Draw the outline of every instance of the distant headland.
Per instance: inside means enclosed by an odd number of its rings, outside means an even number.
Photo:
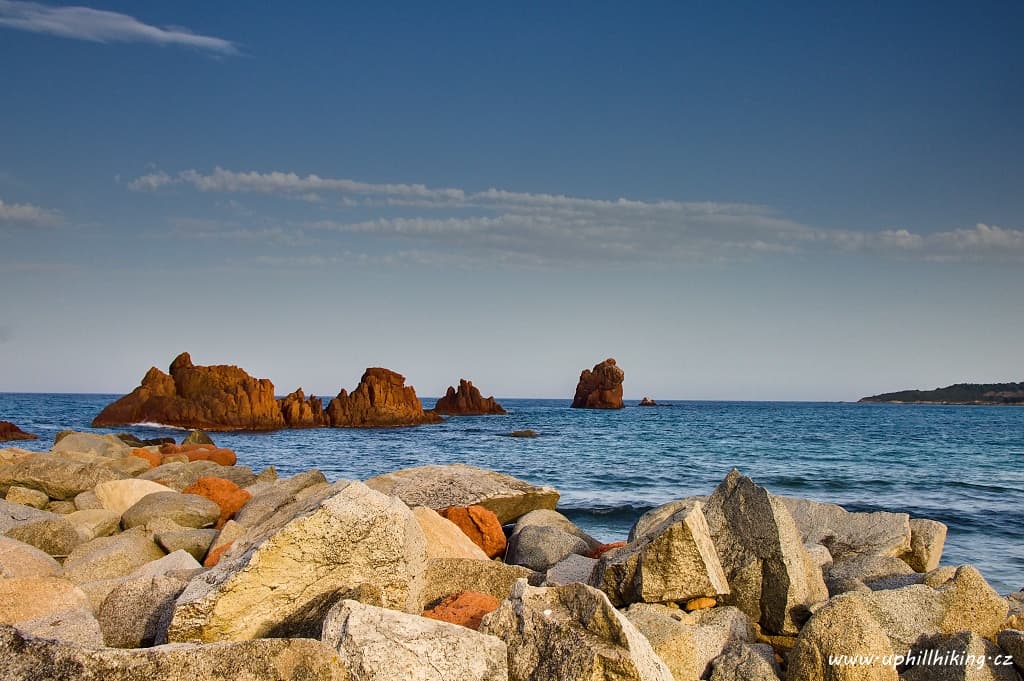
[[[892,403],[986,405],[1024,405],[1024,382],[1006,383],[984,384],[962,383],[932,390],[907,390],[864,397],[858,401],[864,403]]]

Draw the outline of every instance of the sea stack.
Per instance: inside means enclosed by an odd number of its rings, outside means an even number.
[[[491,397],[483,398],[479,390],[469,381],[461,378],[457,391],[453,386],[449,386],[445,395],[438,400],[433,410],[437,414],[463,415],[498,415],[507,414],[506,410]]]
[[[135,390],[106,407],[92,422],[93,427],[121,426],[145,422],[212,431],[229,431],[244,430],[263,431],[284,428],[285,423],[274,395],[274,387],[270,379],[256,379],[242,369],[232,365],[194,366],[188,352],[176,356],[167,374],[152,366]]]
[[[424,411],[413,387],[405,385],[405,376],[385,368],[374,367],[366,369],[356,389],[350,394],[343,389],[338,396],[331,400],[326,410],[329,425],[333,427],[393,427],[437,423],[443,420],[436,414]]]
[[[412,387],[406,385],[402,375],[384,368],[370,368],[365,371],[359,384],[351,394],[343,389],[324,409],[321,399],[314,396],[306,397],[301,388],[281,399],[275,399],[273,383],[268,379],[256,379],[237,366],[194,366],[188,353],[182,353],[171,364],[169,374],[152,367],[134,391],[107,406],[92,422],[93,427],[121,426],[145,422],[209,431],[264,431],[288,428],[339,427],[381,427],[408,426],[441,422],[442,418],[431,412],[425,412]]]
[[[624,371],[616,365],[615,359],[609,358],[594,366],[590,371],[586,369],[581,373],[572,405],[573,408],[606,409],[620,409],[624,408],[622,383],[624,379]]]
[[[16,424],[6,421],[0,421],[0,441],[32,440],[37,439],[36,435],[24,432]]]

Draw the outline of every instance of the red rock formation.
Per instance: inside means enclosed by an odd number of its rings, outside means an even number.
[[[301,387],[294,392],[279,400],[278,401],[286,425],[290,428],[306,428],[321,427],[329,425],[326,414],[323,408],[321,399],[314,396],[306,398]]]
[[[452,522],[491,558],[504,556],[507,543],[500,521],[495,513],[479,505],[453,506],[441,510],[439,514]]]
[[[441,422],[441,418],[435,414],[424,411],[413,387],[405,385],[405,377],[388,369],[376,367],[366,369],[359,384],[351,394],[343,389],[336,398],[331,400],[326,411],[329,425],[333,427],[386,427],[414,425]]]
[[[499,605],[498,599],[489,594],[471,591],[462,591],[446,598],[434,608],[423,612],[421,616],[460,625],[471,629],[478,630],[483,616],[497,609]]]
[[[225,365],[209,366],[194,366],[188,353],[182,353],[171,363],[169,376],[154,367],[149,370],[139,387],[131,393],[108,406],[93,420],[92,427],[106,427],[148,422],[213,431],[253,430],[271,430],[284,427],[285,423],[275,398],[273,383],[267,379],[255,379],[238,367]]]
[[[13,423],[7,421],[0,421],[0,441],[31,440],[37,439],[37,436],[23,431]]]
[[[241,509],[252,497],[249,492],[241,488],[235,483],[225,479],[214,477],[199,477],[194,484],[182,490],[182,494],[193,494],[205,497],[216,503],[222,510],[216,526],[218,530]]]
[[[598,364],[591,370],[585,370],[581,373],[572,406],[574,408],[609,409],[620,409],[624,407],[622,396],[623,392],[622,384],[624,379],[624,373],[616,364],[614,359],[610,358]]]
[[[458,391],[452,385],[448,387],[446,395],[438,400],[433,411],[440,414],[477,415],[506,414],[507,412],[495,401],[493,397],[483,398],[480,392],[471,382],[464,379],[460,379]]]
[[[609,551],[623,547],[627,545],[627,542],[623,541],[618,541],[599,545],[590,551],[586,556],[590,558],[599,558]]]

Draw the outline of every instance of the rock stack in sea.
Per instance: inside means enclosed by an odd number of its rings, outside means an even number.
[[[0,421],[0,442],[7,441],[32,440],[37,439],[37,436],[23,431],[16,425],[8,421]]]
[[[257,474],[203,436],[190,436],[189,443],[131,447],[122,437],[68,432],[46,453],[0,449],[0,678],[9,679],[339,679],[674,681],[1017,679],[1024,659],[1024,593],[1000,597],[971,565],[939,566],[947,528],[939,522],[891,512],[857,513],[826,503],[775,495],[735,470],[706,496],[676,499],[639,517],[627,541],[609,544],[585,532],[557,511],[558,491],[469,465],[430,465],[396,471],[363,481],[329,481],[316,469],[278,480],[272,468]],[[987,656],[982,666],[967,661],[967,654]],[[944,667],[929,650],[946,654]],[[892,657],[911,654],[915,664]]]
[[[335,427],[387,427],[420,425],[441,422],[441,417],[424,410],[412,387],[406,385],[402,375],[385,368],[368,368],[351,394],[344,389],[324,408],[321,400],[313,395],[307,399],[301,388],[279,400],[275,398],[274,385],[269,379],[256,379],[239,367],[226,365],[194,366],[188,353],[182,353],[171,363],[168,374],[153,366],[147,373],[138,388],[106,407],[92,422],[93,427],[125,426],[145,422],[210,431],[262,431],[286,428]]]
[[[575,408],[604,409],[620,409],[624,408],[623,394],[624,371],[616,365],[615,359],[609,358],[595,365],[591,370],[584,369],[581,374],[577,385],[573,402],[571,406]]]
[[[449,386],[445,395],[440,398],[433,409],[435,413],[447,415],[502,415],[508,412],[492,397],[483,398],[478,388],[474,386],[472,382],[461,378],[457,389],[453,386]]]

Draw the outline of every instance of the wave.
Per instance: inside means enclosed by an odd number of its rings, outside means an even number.
[[[573,506],[559,506],[559,512],[571,519],[582,518],[597,518],[605,520],[618,519],[635,519],[656,507],[650,504],[636,503],[626,503],[622,504],[600,504]]]
[[[187,431],[191,429],[155,422],[144,421],[146,422],[139,422],[131,424],[132,426],[149,428],[154,429],[165,429],[183,431]]]

